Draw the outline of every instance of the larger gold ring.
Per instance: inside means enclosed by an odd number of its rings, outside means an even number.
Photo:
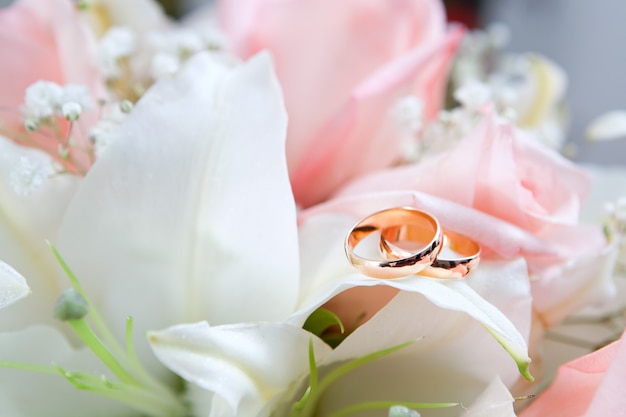
[[[429,214],[413,208],[404,207],[383,210],[369,216],[357,223],[348,234],[345,241],[345,252],[352,265],[365,275],[376,278],[385,279],[392,279],[416,274],[428,267],[434,262],[443,245],[443,235],[438,221]],[[377,260],[365,258],[355,253],[355,248],[364,238],[372,233],[395,227],[401,227],[410,224],[414,241],[420,242],[420,247],[416,250],[392,260],[387,259]]]
[[[460,279],[466,277],[479,263],[481,250],[479,244],[466,236],[446,230],[444,234],[444,247],[456,253],[454,257],[442,252],[431,265],[419,272],[420,275],[443,279]],[[405,224],[384,228],[381,232],[379,245],[381,254],[384,258],[390,260],[404,258],[412,253],[401,246],[415,241],[420,242],[421,236],[421,230],[416,230],[412,224]]]

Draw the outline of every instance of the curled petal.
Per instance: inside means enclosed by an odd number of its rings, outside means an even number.
[[[595,141],[617,139],[626,136],[626,111],[622,110],[617,110],[605,114],[592,121],[587,130],[587,136],[590,140]]]
[[[27,284],[23,276],[22,276],[10,266],[5,263],[0,261],[0,308],[5,307],[24,297],[30,293],[30,289]]]
[[[176,326],[163,331],[150,333],[149,339],[154,352],[165,365],[188,381],[192,382],[220,397],[229,406],[229,412],[224,415],[245,415],[256,416],[263,408],[268,412],[272,402],[287,391],[289,387],[307,375],[309,370],[309,342],[313,343],[316,359],[322,361],[332,350],[316,337],[298,327],[285,324],[240,324],[211,327],[205,322]]]

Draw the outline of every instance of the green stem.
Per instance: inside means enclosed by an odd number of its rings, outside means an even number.
[[[368,363],[402,349],[414,343],[414,341],[410,341],[405,343],[367,355],[351,361],[337,368],[327,375],[322,381],[319,386],[319,393],[321,394],[327,390],[337,379],[355,369]]]
[[[139,385],[135,378],[126,371],[116,358],[102,342],[91,328],[84,318],[76,320],[69,320],[68,322],[76,333],[86,346],[90,348],[98,357],[113,373],[122,382],[133,385]]]
[[[93,323],[95,328],[102,337],[106,344],[118,358],[124,358],[126,352],[113,335],[98,312],[90,298],[88,296],[77,278],[51,242],[47,241],[48,245],[62,268],[70,280],[72,285],[81,295],[85,300],[89,307],[89,316]],[[167,391],[162,385],[146,374],[139,360],[134,360],[136,356],[130,360],[123,361],[142,381],[158,389],[162,392]]]
[[[337,368],[328,374],[319,384],[315,392],[312,391],[308,393],[308,398],[306,398],[306,402],[298,414],[301,417],[309,417],[314,414],[320,398],[331,385],[337,380],[344,375],[355,369],[368,363],[402,349],[414,343],[414,340],[386,349],[369,354],[351,361]]]
[[[56,371],[59,373],[78,389],[104,396],[127,405],[150,416],[159,417],[168,417],[185,415],[186,409],[175,400],[151,393],[142,388],[100,378],[85,374],[69,372],[59,367]]]
[[[31,364],[29,363],[16,362],[8,361],[0,361],[0,368],[13,369],[34,372],[46,374],[58,374],[55,368],[51,366]]]

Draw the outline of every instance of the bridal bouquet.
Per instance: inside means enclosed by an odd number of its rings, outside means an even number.
[[[476,33],[447,23],[439,0],[224,0],[179,22],[169,21],[151,0],[20,0],[0,12],[0,199],[0,415],[4,417],[143,416],[500,416],[610,416],[623,412],[626,371],[626,341],[603,340],[602,348],[563,367],[551,387],[544,346],[554,328],[574,317],[618,318],[624,308],[617,297],[624,258],[620,242],[626,223],[621,175],[579,167],[562,156],[564,73],[541,56],[502,54],[507,32],[498,25]],[[596,208],[612,202],[609,212]]]

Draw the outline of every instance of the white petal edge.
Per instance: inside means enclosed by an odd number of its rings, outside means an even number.
[[[212,327],[206,322],[175,326],[165,330],[149,333],[149,341],[156,356],[163,364],[186,380],[214,393],[227,403],[233,416],[237,415],[256,416],[262,411],[269,412],[268,404],[282,395],[295,383],[308,374],[309,370],[308,360],[309,342],[313,343],[316,360],[321,361],[330,354],[331,348],[319,339],[299,327],[280,323],[265,323],[225,325]]]
[[[600,141],[618,139],[626,136],[626,110],[615,110],[598,117],[589,124],[586,134],[587,138],[592,141]]]
[[[351,225],[349,216],[319,216],[301,229],[301,247],[307,250],[302,252],[303,278],[301,298],[298,311],[291,315],[288,321],[296,325],[301,325],[309,314],[328,300],[343,291],[356,286],[366,286],[387,285],[403,291],[420,293],[436,305],[443,309],[465,312],[484,326],[513,358],[522,374],[529,378],[528,367],[531,361],[528,355],[528,347],[525,338],[507,316],[468,285],[468,281],[454,281],[436,280],[419,277],[409,277],[392,280],[380,280],[363,276],[359,274],[349,266],[343,253],[343,229],[348,230]],[[507,264],[505,277],[511,280],[506,286],[517,286],[514,292],[520,296],[524,294],[530,301],[530,291],[526,262],[520,258]],[[368,352],[350,352],[346,351],[342,359],[348,359],[362,355]],[[492,271],[483,264],[474,274]],[[382,344],[372,351],[384,349],[391,346]],[[528,316],[530,318],[530,303],[527,302]],[[317,260],[307,258],[311,253]],[[527,334],[528,329],[524,328],[520,330]],[[397,340],[397,344],[407,340]]]
[[[298,290],[298,258],[296,211],[288,179],[284,149],[286,118],[281,91],[268,53],[261,53],[240,66],[228,68],[204,52],[190,58],[175,78],[159,81],[140,100],[119,130],[120,137],[113,143],[91,169],[68,210],[60,234],[59,251],[90,293],[98,294],[105,303],[101,312],[114,323],[121,323],[128,314],[135,318],[138,330],[163,328],[177,323],[204,320],[219,324],[257,320],[279,321],[293,310]]]
[[[1,261],[0,262],[0,309],[13,303],[26,296],[30,293],[30,289],[24,277],[9,265]]]
[[[489,385],[481,395],[463,413],[462,417],[516,417],[513,407],[514,399],[509,391],[499,378],[495,378]]]

